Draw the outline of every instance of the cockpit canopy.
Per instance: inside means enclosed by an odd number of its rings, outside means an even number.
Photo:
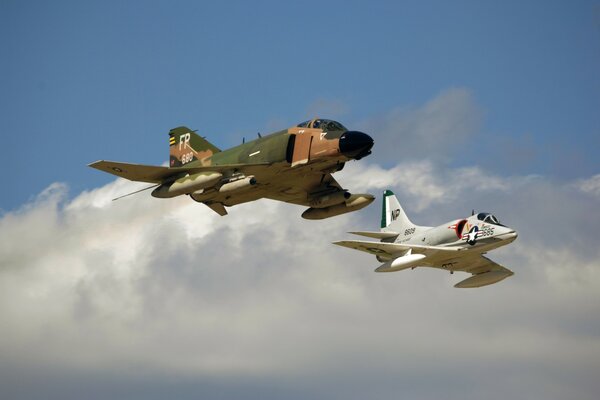
[[[477,219],[482,221],[488,223],[495,225],[504,226],[499,221],[494,215],[490,213],[483,212],[478,214],[477,215]]]
[[[316,119],[309,120],[301,123],[297,125],[297,127],[310,128],[321,129],[325,132],[338,131],[347,131],[347,128],[337,121],[325,119],[316,118]]]

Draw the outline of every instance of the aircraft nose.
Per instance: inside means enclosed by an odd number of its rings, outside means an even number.
[[[365,156],[369,155],[371,153],[371,149],[374,143],[373,139],[368,135],[362,132],[356,131],[346,131],[340,136],[339,145],[340,152],[345,156],[349,158],[358,160]]]
[[[510,240],[515,240],[518,236],[518,232],[517,234],[516,230],[510,230],[498,236],[502,239],[505,240],[509,239]]]

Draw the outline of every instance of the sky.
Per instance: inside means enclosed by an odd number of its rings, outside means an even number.
[[[457,1],[358,2],[34,1],[0,1],[0,125],[8,145],[0,146],[0,155],[8,167],[0,199],[0,397],[18,399],[113,398],[321,398],[506,399],[596,399],[600,389],[600,252],[597,237],[600,196],[600,3],[596,1]],[[187,198],[157,200],[144,193],[114,202],[110,199],[144,186],[115,178],[86,166],[100,159],[159,165],[167,161],[167,134],[170,128],[186,124],[223,149],[319,115],[368,133],[376,140],[372,155],[337,172],[336,179],[353,192],[372,192],[379,199],[365,210],[321,221],[303,221],[301,207],[264,200],[233,207],[225,218]],[[453,289],[466,276],[422,268],[391,274],[373,274],[378,263],[368,255],[333,246],[330,242],[349,238],[348,231],[378,229],[380,192],[393,189],[414,223],[434,226],[479,211],[491,211],[520,234],[516,242],[489,255],[516,274],[499,284],[475,290]]]

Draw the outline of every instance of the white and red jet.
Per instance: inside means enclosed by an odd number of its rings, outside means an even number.
[[[454,285],[459,288],[469,288],[490,285],[511,276],[513,272],[482,255],[488,251],[511,243],[518,237],[515,230],[501,224],[494,215],[487,213],[474,214],[467,218],[457,220],[435,227],[418,226],[412,223],[405,213],[393,192],[386,190],[384,194],[381,222],[381,230],[377,232],[349,232],[358,235],[379,239],[379,242],[354,240],[333,242],[334,244],[374,254],[383,264],[374,271],[379,272],[391,272],[423,266],[444,269],[452,272],[459,271],[470,272],[472,276]]]

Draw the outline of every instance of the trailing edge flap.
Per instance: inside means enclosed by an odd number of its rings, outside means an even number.
[[[205,171],[213,171],[220,172],[235,169],[242,171],[247,167],[262,166],[270,165],[268,163],[254,164],[234,164],[203,166],[189,167],[171,168],[163,166],[155,166],[108,161],[100,160],[88,165],[91,167],[115,175],[128,180],[152,183],[162,183],[168,178],[181,175],[183,173],[193,173]]]
[[[384,243],[380,242],[359,241],[340,241],[332,243],[334,244],[345,247],[366,252],[375,255],[383,255],[392,256],[398,253],[404,252],[410,249],[413,253],[429,255],[438,252],[454,252],[462,250],[464,248],[453,247],[431,246],[411,244]]]
[[[376,231],[378,232],[364,231],[356,231],[354,232],[348,232],[348,233],[361,236],[369,237],[377,239],[385,239],[396,238],[399,234],[400,233],[394,232],[382,232]]]
[[[224,216],[228,214],[227,211],[222,203],[214,202],[216,203],[205,203],[206,205],[214,211],[221,216]]]

